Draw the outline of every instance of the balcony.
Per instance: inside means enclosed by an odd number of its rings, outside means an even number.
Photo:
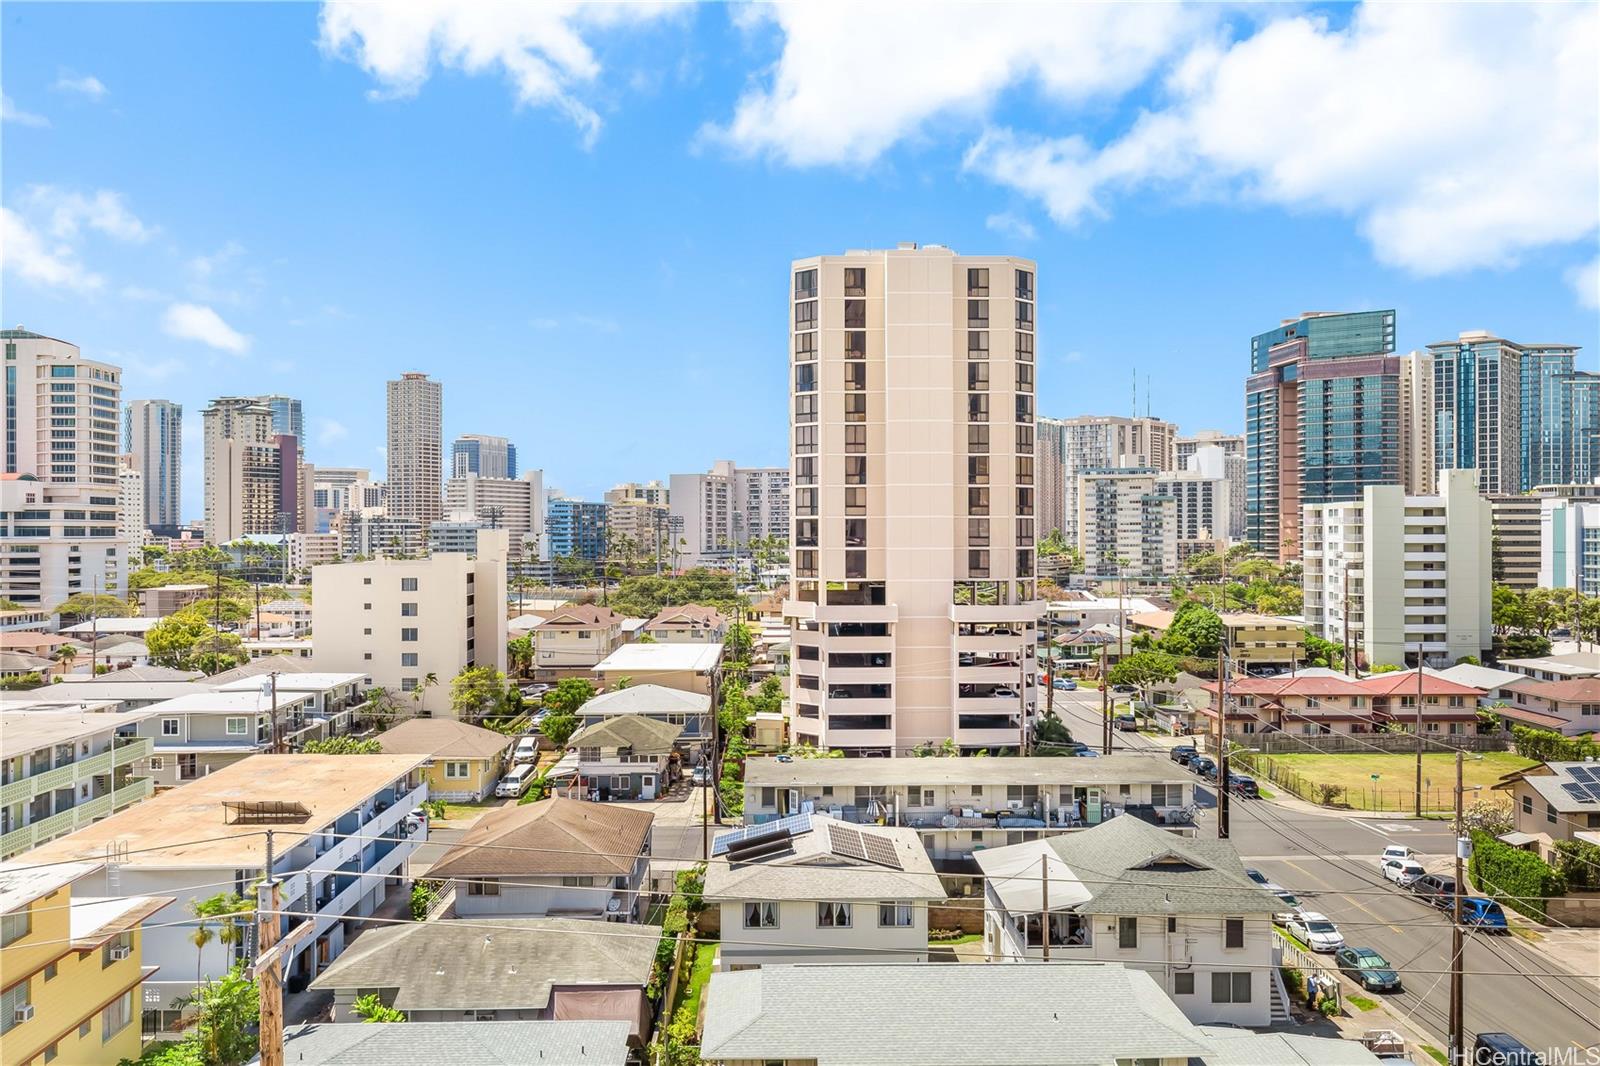
[[[1022,623],[1035,622],[1043,615],[1044,601],[1029,601],[1024,603],[1007,605],[991,604],[951,604],[949,610],[949,620],[959,623]]]
[[[73,807],[16,829],[0,838],[0,858],[7,858],[68,832],[74,831],[114,812],[149,797],[154,791],[153,780],[146,778],[137,778],[111,792],[80,803]]]

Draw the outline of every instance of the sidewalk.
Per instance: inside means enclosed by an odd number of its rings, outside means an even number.
[[[1416,820],[1412,811],[1372,811],[1321,806],[1298,798],[1270,781],[1263,781],[1262,786],[1273,792],[1273,798],[1264,801],[1295,811],[1326,816],[1355,818],[1378,821],[1401,821]],[[1423,821],[1439,820],[1425,815]]]

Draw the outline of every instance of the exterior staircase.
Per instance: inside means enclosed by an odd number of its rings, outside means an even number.
[[[1270,971],[1270,986],[1269,991],[1271,1012],[1270,1019],[1272,1025],[1292,1024],[1294,1020],[1290,1008],[1290,1000],[1279,969],[1275,968]]]

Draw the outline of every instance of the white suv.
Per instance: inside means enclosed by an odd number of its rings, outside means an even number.
[[[1318,912],[1303,911],[1293,915],[1286,924],[1287,931],[1301,940],[1315,952],[1322,953],[1332,953],[1345,945],[1345,940],[1334,924],[1322,914]]]
[[[1414,859],[1384,858],[1379,865],[1385,878],[1403,886],[1408,886],[1425,875],[1425,871],[1422,865]]]

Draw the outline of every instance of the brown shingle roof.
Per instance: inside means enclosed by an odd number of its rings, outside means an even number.
[[[448,718],[414,718],[401,723],[377,736],[383,752],[393,754],[423,754],[441,758],[474,759],[491,759],[504,752],[512,743],[512,739],[503,734]]]
[[[565,606],[547,615],[544,621],[534,629],[559,628],[569,628],[587,626],[602,626],[607,627],[618,624],[622,621],[622,616],[607,607],[587,604]]]
[[[649,834],[654,815],[648,811],[575,799],[556,798],[546,801],[498,808],[483,815],[428,873],[431,878],[600,874],[606,876],[629,874]]]
[[[645,626],[646,630],[658,627],[705,626],[713,628],[725,624],[726,620],[719,610],[709,606],[690,604],[665,608],[656,614]]]

